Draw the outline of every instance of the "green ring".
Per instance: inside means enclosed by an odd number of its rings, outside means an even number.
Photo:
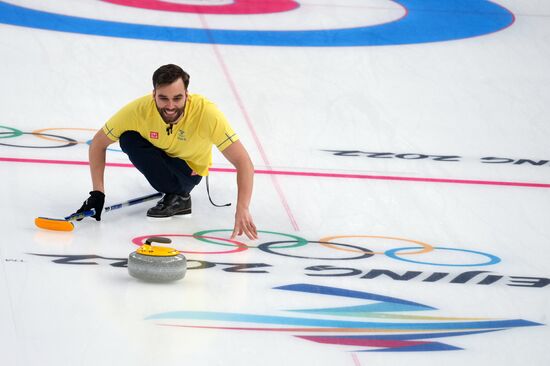
[[[0,138],[10,138],[17,137],[23,135],[23,132],[17,129],[5,126],[0,126],[0,128],[8,129],[9,131],[10,129],[13,134],[12,135],[4,136],[0,136]]]
[[[308,241],[305,239],[294,235],[276,232],[258,230],[258,233],[263,233],[279,235],[291,238],[297,241],[296,244],[281,246],[276,248],[291,248],[303,246],[308,244]],[[209,233],[225,231],[232,232],[234,229],[217,229],[213,230],[206,230],[197,232],[192,235],[194,236],[204,236]],[[213,244],[221,245],[226,246],[232,246],[230,244],[219,243],[208,239],[196,237],[195,239]],[[255,248],[257,247],[246,246],[249,248]]]

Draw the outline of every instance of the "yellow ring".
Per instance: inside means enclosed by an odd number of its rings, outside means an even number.
[[[400,255],[421,254],[426,253],[432,251],[434,247],[429,244],[418,241],[408,239],[391,237],[381,236],[357,235],[343,235],[341,236],[332,236],[321,238],[319,241],[321,245],[334,249],[339,250],[351,252],[361,252],[357,250],[341,248],[331,244],[330,241],[334,239],[347,238],[365,238],[386,239],[402,241],[413,243],[417,244],[423,247],[421,250],[407,253],[403,253]],[[386,254],[383,252],[373,252],[373,254]]]
[[[42,129],[39,129],[32,132],[33,133],[43,133],[44,131],[59,130],[69,130],[90,131],[97,131],[97,129],[89,128],[46,128]],[[40,135],[36,135],[36,137],[56,142],[66,142],[63,140],[61,140],[46,136]],[[86,141],[78,141],[76,142],[85,144],[88,142]]]

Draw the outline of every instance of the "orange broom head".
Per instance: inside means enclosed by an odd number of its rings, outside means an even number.
[[[35,225],[40,228],[49,230],[60,231],[71,231],[74,229],[74,225],[72,222],[62,219],[56,219],[43,217],[39,217],[35,219]]]

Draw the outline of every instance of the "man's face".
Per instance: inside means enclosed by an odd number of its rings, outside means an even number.
[[[153,91],[153,94],[156,106],[164,122],[169,123],[177,122],[178,120],[183,114],[187,97],[187,91],[181,78],[170,84],[157,86]]]

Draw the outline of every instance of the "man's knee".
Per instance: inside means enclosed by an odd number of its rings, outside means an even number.
[[[127,153],[142,143],[144,139],[141,136],[138,132],[134,131],[126,131],[120,136],[119,140],[119,144],[122,150],[126,153]]]

